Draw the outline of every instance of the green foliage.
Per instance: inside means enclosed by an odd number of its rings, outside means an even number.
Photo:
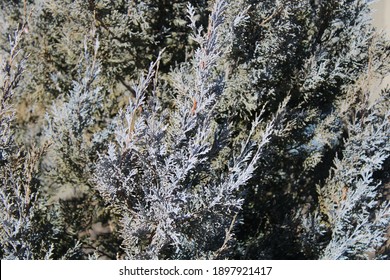
[[[7,1],[0,3],[1,86],[0,105],[0,257],[9,259],[87,258],[172,259],[213,259],[224,258],[247,259],[342,259],[389,258],[386,232],[390,222],[390,207],[385,197],[389,184],[389,89],[379,91],[372,85],[389,73],[389,42],[371,26],[370,5],[362,0],[291,1],[287,0],[143,1],[134,0],[48,1],[37,0]]]

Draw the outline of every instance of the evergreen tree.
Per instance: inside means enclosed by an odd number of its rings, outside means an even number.
[[[1,257],[27,259],[60,258],[201,259],[389,259],[386,232],[390,222],[390,211],[388,199],[390,150],[389,131],[389,89],[377,90],[372,84],[389,73],[390,43],[372,27],[370,5],[364,0],[289,1],[279,0],[140,1],[136,0],[107,1],[5,0],[0,5],[2,71],[1,76],[0,139]]]

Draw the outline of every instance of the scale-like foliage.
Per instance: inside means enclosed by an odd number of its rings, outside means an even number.
[[[390,43],[371,26],[370,4],[363,0],[247,0],[171,1],[159,0],[81,1],[4,0],[0,4],[0,41],[2,61],[0,108],[0,219],[1,257],[28,259],[52,258],[207,259],[232,258],[249,259],[337,259],[388,258],[389,207],[387,194],[389,190],[389,89],[379,91],[373,84],[389,73]]]

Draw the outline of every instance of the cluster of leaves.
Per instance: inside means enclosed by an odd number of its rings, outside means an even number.
[[[389,258],[386,232],[390,223],[390,205],[385,196],[389,183],[390,142],[389,137],[389,89],[378,91],[371,84],[389,73],[389,42],[377,34],[371,23],[369,5],[363,0],[290,1],[286,0],[135,1],[5,0],[0,5],[2,60],[0,130],[0,234],[2,258],[40,259],[48,258],[205,259],[233,258],[246,259],[342,259]]]

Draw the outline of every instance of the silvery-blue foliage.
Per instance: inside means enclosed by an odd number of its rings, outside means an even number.
[[[0,257],[6,259],[90,258],[123,259],[389,259],[389,165],[389,89],[380,90],[374,85],[390,72],[390,42],[371,25],[370,5],[365,0],[236,0],[173,0],[113,1],[5,0],[0,3],[1,51],[0,106]]]
[[[108,154],[102,156],[96,173],[97,187],[105,198],[119,208],[122,215],[122,228],[123,244],[128,258],[219,258],[228,255],[228,249],[234,241],[233,229],[239,221],[239,214],[244,198],[243,186],[252,178],[262,152],[274,131],[274,121],[262,125],[260,115],[253,121],[251,131],[238,152],[231,154],[230,160],[223,166],[214,167],[214,163],[225,149],[230,137],[229,123],[216,123],[214,118],[217,104],[224,92],[224,80],[216,71],[216,64],[225,50],[224,45],[219,36],[219,29],[224,20],[224,11],[227,5],[226,1],[216,1],[210,16],[209,27],[205,35],[196,25],[194,9],[189,5],[188,10],[195,41],[201,46],[196,50],[192,63],[184,65],[171,76],[173,87],[173,109],[163,109],[156,96],[146,101],[145,94],[148,87],[152,87],[152,93],[157,94],[158,88],[154,82],[158,60],[150,66],[148,73],[142,77],[134,89],[136,97],[122,114],[123,123],[117,127],[115,142],[110,145]]]
[[[44,173],[42,178],[45,184],[51,186],[51,191],[61,188],[66,189],[76,188],[70,192],[81,191],[85,191],[91,170],[93,151],[95,149],[91,131],[96,123],[96,116],[102,106],[102,96],[100,92],[101,88],[98,84],[98,77],[100,69],[97,59],[97,55],[99,46],[99,42],[96,38],[93,55],[89,54],[86,41],[84,47],[84,55],[79,64],[79,80],[73,82],[73,86],[68,96],[64,96],[55,101],[46,116],[47,126],[44,131],[44,135],[51,148],[45,161],[45,168],[48,172]]]
[[[33,148],[26,150],[15,142],[13,129],[12,125],[15,119],[15,109],[12,103],[14,92],[22,78],[26,57],[24,57],[20,47],[24,33],[23,28],[15,32],[15,36],[10,38],[11,48],[9,55],[2,62],[0,88],[0,126],[1,130],[0,151],[1,158],[0,167],[0,257],[4,259],[51,259],[54,249],[53,243],[56,236],[56,228],[45,219],[46,212],[41,207],[42,201],[39,195],[39,183],[38,176],[39,162],[46,150],[46,147],[39,148]],[[62,256],[64,258],[72,258],[79,254],[80,244],[76,243],[75,247],[67,248]]]
[[[358,110],[348,125],[349,138],[344,143],[345,148],[339,158],[334,159],[334,168],[323,186],[319,187],[320,203],[326,209],[321,209],[327,216],[332,233],[332,238],[322,254],[323,259],[339,259],[379,257],[375,255],[378,250],[387,240],[386,233],[390,223],[390,201],[381,199],[381,191],[386,183],[376,178],[375,173],[382,170],[390,155],[389,129],[390,129],[389,91],[385,90],[381,98],[369,108]]]

